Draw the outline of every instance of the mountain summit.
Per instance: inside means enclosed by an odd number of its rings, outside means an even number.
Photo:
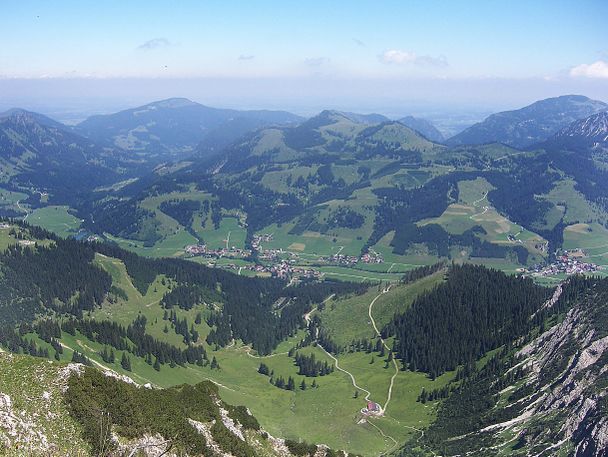
[[[602,111],[608,110],[608,104],[579,95],[566,95],[538,101],[521,109],[497,113],[490,116],[483,121],[472,126],[460,133],[448,139],[447,143],[452,146],[470,144],[480,144],[496,142],[503,143],[514,147],[523,148],[547,139],[557,132],[571,123]]]

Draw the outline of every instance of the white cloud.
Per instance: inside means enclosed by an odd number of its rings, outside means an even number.
[[[249,55],[241,54],[240,56],[239,54],[238,60],[241,61],[253,60],[256,57],[253,55]]]
[[[392,49],[384,52],[380,57],[381,61],[386,64],[412,64],[430,66],[437,66],[444,67],[448,65],[447,59],[444,56],[434,57],[426,55],[419,56],[414,52]]]
[[[147,41],[139,45],[137,49],[142,50],[150,50],[162,47],[170,46],[173,44],[166,38],[160,37],[162,38],[155,38]]]
[[[583,64],[573,67],[570,71],[570,76],[575,77],[600,78],[608,79],[608,62],[599,60],[591,64]]]

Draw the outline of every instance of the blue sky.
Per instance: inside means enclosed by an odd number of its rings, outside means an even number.
[[[33,1],[5,2],[0,17],[0,98],[16,98],[29,87],[41,96],[71,95],[69,80],[84,80],[71,87],[91,87],[90,96],[122,97],[128,90],[135,99],[155,98],[168,92],[158,78],[172,84],[177,95],[229,105],[269,105],[304,106],[321,102],[336,92],[336,102],[357,107],[357,92],[366,107],[375,91],[385,105],[393,97],[396,104],[409,102],[452,103],[486,104],[500,106],[563,92],[579,92],[608,100],[608,4],[605,0],[467,1],[237,1]]]

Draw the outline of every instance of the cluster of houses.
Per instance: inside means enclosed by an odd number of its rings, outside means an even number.
[[[333,264],[344,266],[353,266],[360,262],[368,264],[380,264],[384,262],[384,260],[382,256],[374,251],[370,251],[360,256],[356,256],[348,255],[337,253],[330,256],[322,257],[321,256],[320,261],[328,263]]]
[[[341,254],[334,254],[330,256],[320,257],[320,261],[322,262],[340,265],[347,266],[352,266],[359,262],[359,257]]]
[[[582,258],[584,258],[586,254],[581,249],[571,250],[572,251],[565,250],[559,255],[556,257],[555,261],[548,265],[544,266],[539,265],[532,267],[529,271],[534,274],[542,276],[551,276],[559,274],[565,274],[569,275],[590,273],[597,272],[603,268],[599,265],[583,261]]]
[[[374,251],[370,249],[371,250],[361,256],[360,259],[361,262],[369,264],[375,263],[376,264],[381,264],[385,261],[384,260],[381,254]]]
[[[208,258],[246,258],[251,256],[251,250],[238,248],[234,246],[228,248],[212,249],[203,244],[197,245],[188,245],[185,249],[186,254],[193,256],[200,256]]]
[[[253,236],[251,244],[253,249],[253,250],[260,251],[261,249],[261,243],[264,243],[269,242],[273,240],[273,235],[271,234],[257,234]]]
[[[274,264],[268,268],[272,276],[282,279],[287,279],[296,277],[302,279],[321,279],[321,273],[317,270],[310,268],[303,267],[299,266],[295,266],[285,261],[278,264]]]
[[[247,270],[262,274],[266,273],[278,278],[287,279],[294,281],[306,279],[320,279],[323,273],[309,267],[295,265],[298,255],[294,253],[289,253],[290,260],[285,260],[287,252],[282,249],[263,249],[262,244],[273,241],[273,234],[254,234],[251,244],[252,250],[242,249],[232,246],[213,249],[204,244],[189,245],[185,247],[185,253],[190,256],[200,256],[211,259],[227,258],[232,259],[240,259],[249,258],[253,252],[257,252],[258,259],[265,262],[252,265],[238,265],[230,263],[221,265],[211,264],[210,265],[232,270]],[[360,262],[371,264],[372,263],[384,263],[382,256],[371,249],[370,251],[360,256],[354,256],[337,253],[330,256],[318,258],[320,261],[329,264],[345,266],[352,266]]]
[[[321,273],[317,270],[299,266],[295,266],[286,261],[284,261],[270,265],[255,264],[243,265],[230,264],[214,265],[209,265],[231,270],[247,270],[262,274],[265,273],[277,278],[284,279],[290,279],[295,282],[305,279],[321,279]]]

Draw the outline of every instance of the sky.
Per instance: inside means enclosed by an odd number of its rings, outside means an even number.
[[[105,111],[179,95],[210,105],[243,108],[282,108],[305,114],[327,108],[382,112],[391,115],[444,110],[494,110],[518,107],[538,99],[573,92],[608,101],[608,0],[479,0],[373,1],[369,0],[331,1],[140,1],[38,1],[4,2],[0,16],[0,106],[35,106],[50,109]]]

